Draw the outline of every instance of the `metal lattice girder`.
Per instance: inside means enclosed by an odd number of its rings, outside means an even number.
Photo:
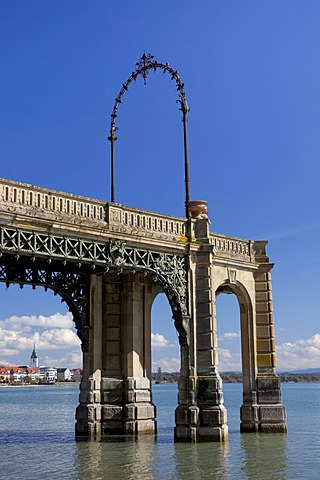
[[[40,286],[51,289],[61,297],[67,304],[73,316],[79,336],[82,342],[82,350],[87,352],[89,339],[88,334],[89,330],[88,304],[89,292],[89,278],[88,274],[64,268],[60,269],[54,267],[48,263],[44,264],[40,261],[35,262],[25,261],[21,258],[18,262],[14,257],[10,260],[9,255],[3,255],[1,259],[0,270],[0,282],[5,282],[8,288],[11,283],[18,283],[22,287],[25,285],[30,285],[34,288]]]
[[[111,240],[105,243],[92,240],[40,233],[19,229],[8,228],[0,226],[0,254],[13,255],[17,260],[21,256],[28,257],[32,260],[60,261],[65,265],[70,262],[75,263],[79,266],[84,265],[90,265],[94,268],[99,267],[105,269],[112,268],[142,271],[152,275],[155,281],[159,282],[167,294],[173,309],[179,310],[183,315],[187,315],[187,263],[185,255],[173,254],[159,252],[127,246],[125,242],[120,240]]]

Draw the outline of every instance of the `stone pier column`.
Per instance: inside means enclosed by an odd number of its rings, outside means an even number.
[[[197,439],[200,441],[224,441],[228,438],[227,413],[223,403],[222,381],[217,368],[218,363],[217,344],[217,331],[215,313],[215,306],[212,288],[212,271],[213,247],[209,242],[209,223],[207,219],[197,219],[195,228],[196,238],[202,244],[196,255],[195,283],[196,303],[196,338],[197,374],[196,397],[196,404],[199,410],[197,422]]]
[[[174,433],[175,441],[186,442],[196,442],[198,437],[198,429],[199,409],[196,405],[196,378],[194,374],[194,365],[191,366],[191,340],[190,329],[191,317],[182,317],[180,318],[175,318],[175,324],[176,328],[179,333],[180,357],[181,361],[180,375],[178,383],[178,405],[175,411],[175,428]]]
[[[124,275],[121,318],[122,329],[121,334],[123,362],[122,366],[124,381],[124,430],[126,434],[134,435],[156,433],[156,409],[152,402],[151,393],[151,330],[151,310],[152,302],[158,290],[157,286],[153,287],[149,279],[141,273],[133,275],[129,273]]]
[[[276,358],[275,351],[274,330],[271,276],[270,271],[274,265],[269,263],[266,253],[266,242],[256,242],[254,244],[256,261],[259,262],[259,267],[255,275],[256,317],[256,340],[257,362],[256,395],[256,404],[249,407],[243,406],[241,410],[241,431],[282,432],[286,432],[286,414],[284,406],[282,404],[280,378],[275,374]]]
[[[102,276],[92,275],[90,293],[90,331],[88,348],[84,353],[84,370],[80,393],[80,403],[76,412],[76,434],[98,439],[102,436],[113,435],[128,435],[133,436],[143,433],[156,433],[156,411],[151,399],[151,308],[153,300],[160,288],[142,274],[112,272]]]
[[[102,278],[92,275],[90,285],[90,308],[89,321],[90,325],[85,333],[87,338],[82,340],[83,364],[83,373],[80,387],[79,404],[76,410],[76,435],[83,436],[87,436],[97,439],[101,438],[101,393],[100,389],[101,385],[102,353],[102,331],[103,327],[102,302]]]

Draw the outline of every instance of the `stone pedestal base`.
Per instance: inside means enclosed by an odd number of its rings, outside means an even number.
[[[174,436],[176,442],[192,442],[215,441],[219,442],[228,440],[228,428],[226,424],[226,419],[227,415],[225,407],[222,405],[219,407],[204,409],[194,406],[181,406],[177,407],[175,414],[176,428],[175,426]]]
[[[101,391],[88,391],[85,384],[81,385],[80,404],[77,408],[76,413],[76,435],[81,436],[86,436],[97,439],[112,435],[119,435],[134,436],[144,434],[156,434],[156,408],[151,402],[150,383],[148,379],[129,379],[125,380],[112,378],[101,378]],[[85,398],[94,399],[95,403],[86,403]],[[93,388],[93,383],[89,381],[88,386]],[[99,404],[96,400],[100,400]]]
[[[222,383],[220,376],[216,373],[215,375],[199,377],[194,380],[196,387],[196,397],[195,401],[196,405],[182,405],[178,406],[175,412],[176,427],[175,428],[175,441],[197,442],[206,441],[226,441],[228,438],[227,413],[223,404]]]
[[[287,429],[286,424],[286,412],[281,400],[281,385],[279,377],[276,375],[262,375],[257,378],[257,400],[256,404],[250,405],[243,405],[241,408],[241,424],[240,428],[241,432],[286,433]]]

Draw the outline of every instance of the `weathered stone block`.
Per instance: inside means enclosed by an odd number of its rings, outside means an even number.
[[[177,425],[175,428],[174,432],[175,440],[178,441],[186,442],[189,440],[190,436],[190,427],[187,426]]]
[[[212,300],[212,293],[211,289],[207,287],[206,289],[197,290],[196,295],[197,304],[198,303],[202,303],[211,302]]]
[[[88,392],[86,391],[81,391],[79,397],[79,401],[82,403],[86,403],[88,396]]]
[[[212,333],[208,332],[210,333],[199,333],[197,336],[197,348],[200,350],[204,349],[213,348],[213,337]]]
[[[197,353],[198,359],[198,366],[201,370],[201,367],[209,368],[209,369],[214,365],[213,360],[213,350],[211,349],[209,350],[199,351],[199,349]]]
[[[141,419],[154,419],[155,417],[154,412],[155,414],[154,409],[152,405],[137,405],[136,408],[136,419],[140,420]]]
[[[201,278],[197,277],[196,281],[196,285],[197,291],[199,290],[206,289],[210,288],[211,284],[211,280],[210,277]]]
[[[219,427],[200,426],[198,430],[198,437],[200,441],[226,441],[228,437],[228,427],[226,426],[222,427],[224,428]]]
[[[112,304],[118,304],[120,301],[120,294],[117,292],[111,292],[113,293],[108,292],[107,300],[109,305]],[[114,285],[113,286],[114,288]]]
[[[280,390],[276,389],[277,390],[258,390],[258,403],[261,404],[274,404],[281,403],[281,394]]]
[[[107,355],[117,355],[119,354],[120,346],[119,341],[107,341],[106,344],[106,349]]]
[[[278,423],[274,424],[268,423],[261,423],[259,426],[259,431],[263,433],[285,433],[287,432],[287,428],[285,423]]]
[[[257,354],[257,363],[258,367],[275,367],[275,359],[273,354],[271,353],[267,354]]]
[[[136,433],[136,422],[134,421],[128,421],[124,422],[124,433],[128,435],[135,435]]]
[[[208,426],[217,426],[221,424],[220,411],[218,410],[207,410],[203,409],[201,412],[201,425]]]
[[[257,422],[258,420],[258,409],[257,407],[247,406],[242,406],[240,415],[242,421],[250,421]]]
[[[79,405],[76,409],[76,419],[79,420],[84,420],[84,421],[88,420],[88,411],[87,406],[85,406]]]
[[[126,388],[129,390],[133,390],[135,387],[135,380],[132,378],[128,378],[126,382]]]
[[[134,403],[135,401],[135,392],[133,391],[130,391],[126,392],[126,395],[127,403]]]
[[[122,421],[108,420],[104,420],[102,423],[102,433],[103,435],[114,434],[122,434],[124,433],[123,429],[123,425]]]
[[[267,313],[272,311],[272,304],[270,302],[266,302],[262,303],[263,302],[258,302],[256,305],[256,310],[257,314],[262,313]]]
[[[136,408],[134,404],[130,404],[132,405],[125,405],[123,411],[123,418],[126,420],[135,420],[136,416]]]
[[[175,421],[176,425],[188,425],[188,412],[186,409],[178,408],[175,411]]]
[[[274,329],[273,325],[264,326],[260,325],[258,325],[257,328],[257,338],[260,339],[264,338],[265,339],[274,337]]]
[[[272,423],[279,422],[283,422],[287,419],[286,418],[285,410],[283,406],[271,406],[269,407],[261,406],[259,410],[260,414],[260,418],[262,422],[267,421]]]
[[[106,358],[107,371],[110,372],[119,372],[120,370],[120,356],[118,355],[107,355]]]
[[[259,353],[270,352],[274,351],[274,342],[271,340],[264,340],[258,339],[257,342],[257,352]]]
[[[208,316],[210,317],[201,318],[198,320],[197,325],[197,331],[198,333],[202,333],[211,332],[213,328],[213,321],[212,317]]]
[[[190,407],[189,410],[189,416],[190,424],[193,425],[197,425],[198,421],[199,409],[198,407]]]
[[[256,321],[257,325],[271,325],[272,323],[273,318],[271,313],[257,313],[256,316]]]
[[[266,291],[262,291],[264,292],[256,292],[256,301],[259,302],[268,302],[270,299],[270,293]]]
[[[100,391],[95,391],[94,394],[94,402],[96,403],[100,403],[101,401],[101,395]]]
[[[135,388],[138,389],[150,389],[150,380],[148,378],[144,377],[140,377],[135,380]]]
[[[197,267],[196,270],[196,276],[197,280],[200,279],[202,279],[210,277],[211,270],[210,267],[206,267],[204,266],[202,267]],[[206,263],[210,263],[205,259],[202,260]]]
[[[115,340],[119,341],[120,339],[120,328],[118,327],[110,327],[106,329],[106,336],[109,341],[115,341]]]
[[[102,390],[118,390],[118,391],[122,390],[123,382],[121,379],[103,377],[101,381],[101,384]]]
[[[155,433],[155,431],[156,429],[154,420],[147,419],[149,420],[140,420],[136,422],[136,427],[137,433],[143,433],[141,434],[151,433]]]
[[[279,377],[275,375],[271,375],[273,376],[258,376],[257,381],[257,386],[258,390],[273,390],[280,389],[281,385],[281,381]]]
[[[114,303],[116,304],[109,304],[109,302],[106,306],[106,311],[107,315],[119,315],[120,313],[120,304]]]
[[[135,394],[135,401],[138,402],[150,402],[151,398],[151,392],[146,390],[142,390],[144,391],[136,391]]]
[[[212,316],[213,311],[212,308],[212,303],[208,302],[209,303],[198,303],[197,301],[197,307],[196,305],[197,313],[197,318],[201,319],[201,318],[205,317]]]
[[[256,280],[255,284],[255,288],[256,292],[268,292],[268,283],[264,281],[258,282]]]
[[[122,407],[118,406],[106,405],[108,406],[102,406],[102,419],[105,420],[121,420],[122,418],[122,411],[123,411]]]

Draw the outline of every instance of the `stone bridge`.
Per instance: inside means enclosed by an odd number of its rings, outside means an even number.
[[[210,232],[205,202],[189,202],[189,218],[179,218],[47,189],[0,178],[0,282],[42,286],[59,294],[72,313],[83,351],[83,374],[76,416],[76,435],[98,439],[114,434],[128,435],[151,434],[156,433],[156,412],[151,393],[151,306],[159,292],[165,292],[171,307],[173,320],[179,336],[181,363],[178,402],[175,414],[175,440],[180,441],[222,441],[228,438],[227,415],[223,402],[222,384],[218,369],[218,352],[215,311],[215,298],[223,292],[237,295],[240,311],[243,382],[243,403],[241,409],[241,432],[286,432],[285,412],[281,398],[280,380],[275,372],[275,349],[270,271],[273,266],[266,253],[266,241],[250,241]]]

